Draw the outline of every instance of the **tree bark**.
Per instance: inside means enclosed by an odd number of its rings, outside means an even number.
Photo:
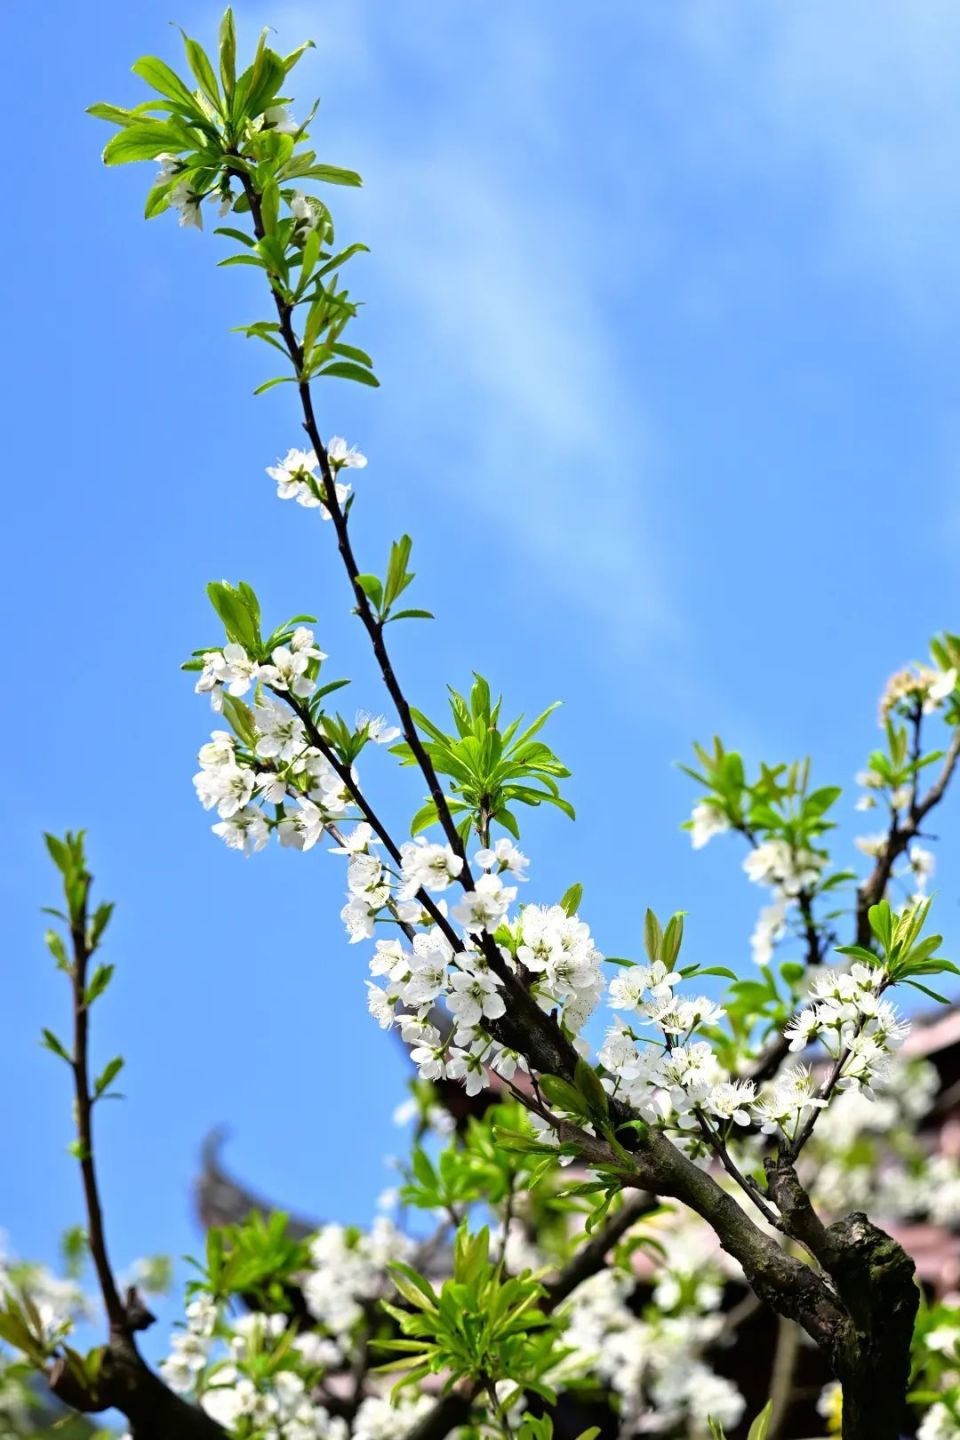
[[[828,1230],[840,1251],[830,1268],[850,1318],[835,1355],[835,1368],[843,1390],[842,1440],[900,1440],[904,1428],[905,1400],[909,1380],[911,1342],[920,1295],[914,1276],[915,1264],[900,1245],[859,1213],[854,1213]]]
[[[161,1378],[147,1366],[130,1336],[114,1333],[107,1344],[94,1391],[84,1387],[63,1360],[56,1361],[48,1377],[51,1391],[72,1408],[84,1414],[98,1413],[111,1408],[119,1409],[128,1419],[134,1440],[227,1440],[226,1431],[200,1408],[171,1391]]]

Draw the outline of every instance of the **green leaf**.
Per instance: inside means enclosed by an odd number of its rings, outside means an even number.
[[[96,1079],[94,1087],[94,1098],[99,1098],[104,1095],[110,1085],[123,1068],[125,1062],[122,1057],[118,1056],[112,1059],[105,1067],[100,1076]]]
[[[371,574],[356,575],[356,582],[367,597],[372,602],[378,613],[382,611],[384,595],[383,585],[379,578]]]
[[[286,74],[283,59],[273,51],[265,47],[260,47],[252,70],[246,73],[238,84],[238,93],[243,85],[242,107],[244,113],[249,119],[254,119],[273,104]]]
[[[672,969],[679,953],[682,942],[684,917],[682,912],[677,912],[671,917],[663,934],[660,957],[668,970]]]
[[[380,383],[370,371],[359,365],[348,361],[336,361],[326,366],[318,372],[320,376],[349,379],[374,388],[379,388]]]
[[[101,119],[118,125],[125,126],[135,122],[143,112],[132,111],[103,102],[98,102],[86,108],[86,113],[95,118]]]
[[[540,1089],[554,1108],[579,1116],[589,1113],[589,1108],[585,1098],[578,1089],[560,1076],[547,1074],[539,1076]]]
[[[320,250],[320,238],[319,233],[316,229],[312,229],[304,242],[300,263],[300,275],[297,290],[298,295],[302,293],[316,265]]]
[[[161,121],[131,125],[113,136],[106,144],[102,157],[105,164],[112,165],[157,158],[162,153],[179,153],[185,148],[182,133]]]
[[[578,882],[568,888],[560,900],[560,905],[568,917],[573,917],[578,911],[583,896],[583,886]]]
[[[772,1413],[772,1399],[767,1404],[751,1425],[746,1440],[767,1440]]]
[[[294,50],[283,59],[285,73],[288,73],[292,69],[307,50],[315,48],[315,42],[312,40],[308,40]]]
[[[200,113],[195,98],[189,89],[171,68],[163,60],[153,56],[144,56],[137,60],[132,67],[132,71],[158,92],[177,102],[180,107],[193,114]]]
[[[419,1309],[435,1311],[438,1298],[428,1281],[410,1266],[402,1262],[392,1262],[388,1267],[395,1286],[405,1298]]]
[[[879,960],[875,952],[858,945],[836,946],[837,953],[846,955],[859,960],[874,968],[878,966]]]
[[[282,376],[272,378],[259,386],[252,392],[256,397],[283,383],[295,383],[297,377],[293,376]]]
[[[949,999],[931,989],[914,979],[908,979],[901,982],[923,993],[938,1003],[945,1005],[949,1005],[951,1003]]]
[[[648,908],[645,913],[644,928],[644,944],[649,960],[653,962],[660,958],[663,935],[661,927],[654,912]]]
[[[184,42],[188,62],[201,90],[217,111],[221,112],[221,101],[216,77],[211,62],[201,45],[181,30]]]
[[[152,219],[169,209],[170,200],[169,196],[175,182],[166,181],[151,188],[147,196],[144,211],[144,219]]]
[[[302,178],[312,179],[320,182],[344,186],[359,187],[363,184],[361,176],[353,171],[339,167],[323,164],[310,165],[308,170],[301,172]]]
[[[359,253],[369,253],[369,247],[363,243],[355,242],[326,261],[318,271],[319,277],[324,277],[332,272],[337,271],[355,255]],[[372,360],[366,353],[354,347],[341,342],[334,346],[335,353],[358,360],[362,364],[372,367]]]
[[[395,599],[406,589],[415,577],[407,568],[412,548],[412,541],[409,535],[404,534],[399,541],[392,542],[387,571],[385,593],[386,608],[390,607]]]
[[[219,63],[221,80],[225,95],[228,101],[232,98],[235,89],[236,73],[236,33],[232,10],[229,6],[225,11],[220,24],[219,33]]]
[[[66,971],[70,968],[64,940],[56,930],[48,929],[45,933],[44,939],[48,949],[53,956],[59,969]]]
[[[99,965],[95,970],[84,994],[84,1004],[89,1008],[107,988],[114,973],[115,965]]]
[[[609,1113],[609,1098],[595,1070],[583,1057],[578,1057],[575,1069],[575,1082],[577,1090],[585,1097],[589,1109],[593,1114],[604,1117]]]
[[[868,920],[873,933],[887,952],[890,948],[893,930],[893,925],[891,908],[888,901],[884,900],[868,908]]]
[[[72,1058],[58,1037],[50,1030],[45,1027],[42,1031],[42,1045],[70,1065],[74,1064]]]
[[[411,835],[415,836],[438,820],[437,808],[434,801],[430,800],[417,811],[411,822]]]
[[[211,582],[207,587],[207,594],[224,627],[228,639],[238,643],[250,654],[257,655],[260,647],[256,610],[248,598],[240,589],[236,589],[225,582]]]
[[[49,833],[44,833],[44,840],[49,853],[58,869],[65,875],[71,867],[70,851],[65,843],[57,837]]]

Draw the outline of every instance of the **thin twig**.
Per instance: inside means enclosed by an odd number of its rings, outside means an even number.
[[[70,973],[72,992],[73,1026],[73,1052],[71,1066],[74,1078],[75,1114],[80,1167],[87,1215],[88,1243],[111,1332],[123,1335],[130,1335],[126,1310],[120,1296],[109,1260],[93,1145],[93,1098],[90,1091],[89,1072],[89,1011],[86,999],[88,965],[92,953],[87,936],[87,907],[92,876],[85,873],[81,879],[83,890],[82,902],[71,926],[73,964]]]

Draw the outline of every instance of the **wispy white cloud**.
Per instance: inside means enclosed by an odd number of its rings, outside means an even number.
[[[504,518],[502,537],[538,579],[603,616],[613,643],[633,649],[682,630],[679,605],[658,568],[648,496],[659,461],[652,422],[618,360],[615,330],[606,311],[603,267],[597,263],[616,225],[607,214],[595,221],[565,166],[576,137],[564,134],[564,109],[555,103],[570,65],[542,18],[503,11],[465,18],[414,0],[387,15],[380,6],[342,3],[324,7],[322,49],[304,70],[320,86],[331,56],[337,56],[337,85],[348,73],[357,106],[350,122],[350,150],[368,181],[356,217],[377,258],[378,361],[387,377],[416,375],[416,383],[386,385],[379,404],[423,435],[436,435],[437,483],[449,487],[451,465],[465,506]],[[290,5],[272,8],[269,19],[285,39],[317,29],[312,7]]]

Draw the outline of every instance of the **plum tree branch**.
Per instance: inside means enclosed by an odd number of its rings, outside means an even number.
[[[901,824],[894,809],[886,842],[877,859],[873,870],[858,890],[856,912],[855,943],[864,946],[870,945],[869,909],[882,899],[896,861],[916,836],[924,819],[943,799],[960,759],[960,726],[956,726],[938,777],[920,800],[913,798],[907,819]]]
[[[92,876],[83,869],[77,879],[79,893],[76,907],[72,907],[70,929],[73,957],[70,973],[73,1020],[73,1048],[71,1067],[73,1073],[77,1148],[87,1216],[88,1243],[111,1332],[121,1335],[130,1334],[126,1310],[120,1296],[109,1260],[93,1145],[93,1105],[89,1076],[89,1006],[87,997],[88,967],[93,950],[88,939],[88,904]]]
[[[135,1342],[135,1332],[147,1327],[153,1320],[133,1287],[121,1298],[109,1259],[103,1211],[96,1169],[93,1135],[93,1112],[98,1094],[91,1090],[89,1062],[90,960],[97,947],[95,931],[90,929],[89,900],[92,878],[83,861],[81,847],[73,851],[67,839],[68,868],[63,869],[68,908],[72,958],[68,971],[71,984],[73,1023],[73,1051],[69,1059],[73,1076],[77,1145],[87,1219],[88,1244],[108,1322],[108,1341],[95,1374],[81,1376],[63,1356],[53,1363],[47,1377],[51,1391],[76,1410],[87,1414],[117,1407],[129,1420],[136,1440],[220,1440],[227,1440],[226,1432],[204,1412],[175,1394],[144,1362]]]
[[[270,280],[270,284],[283,340],[296,371],[304,428],[317,457],[323,479],[325,502],[337,539],[337,545],[353,592],[357,613],[369,637],[382,678],[397,711],[404,737],[425,779],[442,828],[452,849],[464,861],[460,879],[466,888],[473,889],[473,881],[462,842],[433,763],[421,740],[408,703],[395,671],[385,643],[383,622],[373,613],[368,596],[359,582],[360,571],[354,554],[346,513],[338,500],[334,475],[314,411],[310,381],[303,376],[304,351],[294,328],[292,307]],[[249,206],[255,234],[260,241],[265,234],[260,196],[246,171],[232,170],[232,174],[242,185]]]

